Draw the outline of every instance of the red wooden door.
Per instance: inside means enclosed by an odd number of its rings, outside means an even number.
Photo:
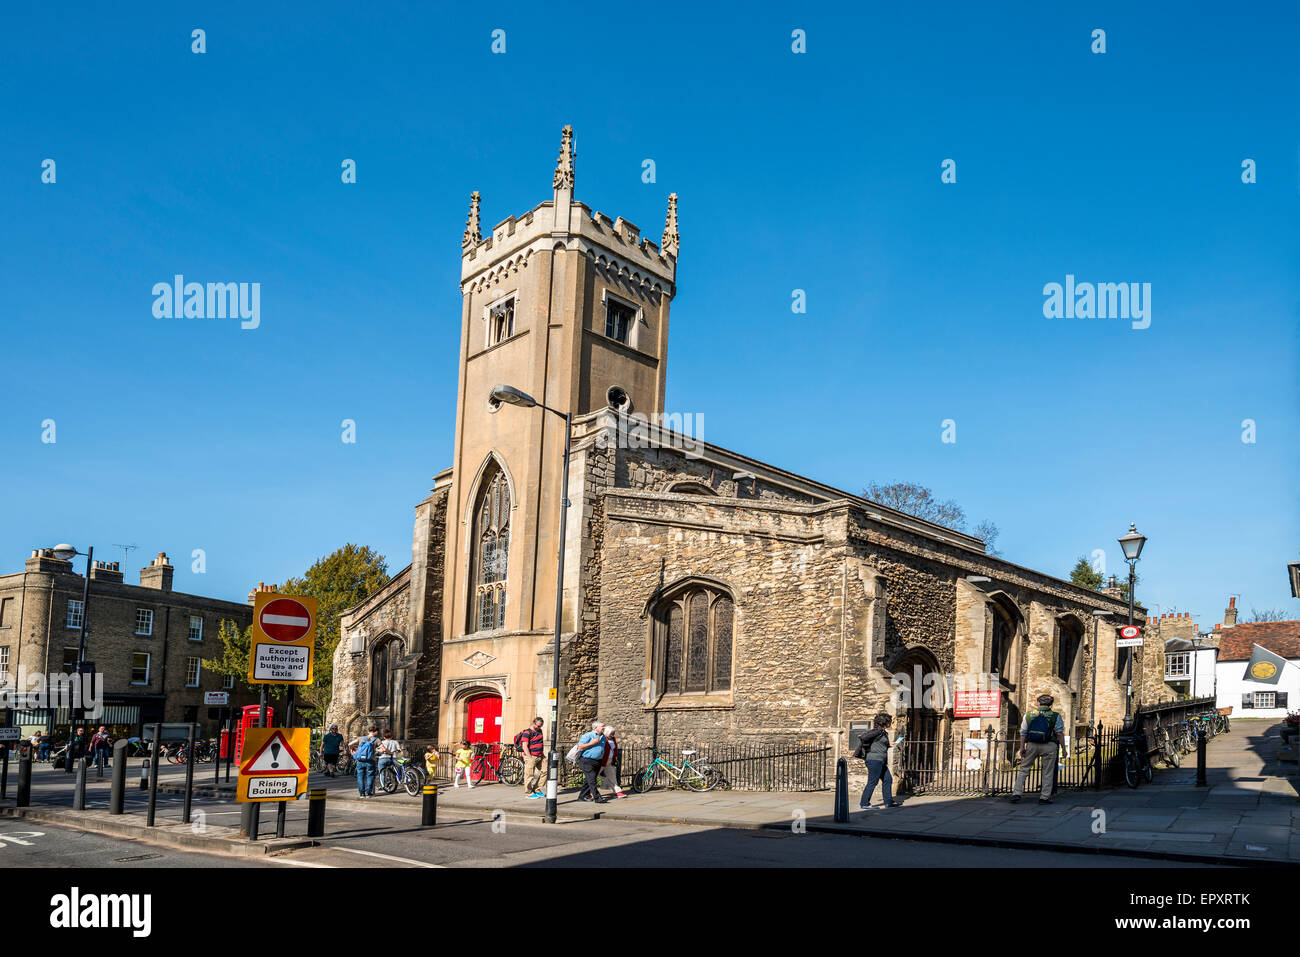
[[[467,704],[466,738],[472,743],[479,742],[497,743],[501,741],[502,698],[495,694],[485,694],[470,699]]]

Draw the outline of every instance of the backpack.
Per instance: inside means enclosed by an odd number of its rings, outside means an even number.
[[[1031,716],[1024,735],[1026,741],[1030,743],[1046,743],[1055,741],[1057,715],[1053,710],[1049,709],[1044,710],[1040,709]]]
[[[527,749],[525,742],[526,738],[530,737],[529,732],[531,728],[518,732],[513,740],[514,746],[522,751]]]
[[[372,760],[374,756],[374,739],[367,737],[361,741],[357,748],[354,756],[356,760]]]

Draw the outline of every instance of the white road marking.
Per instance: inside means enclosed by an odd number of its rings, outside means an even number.
[[[34,838],[44,836],[44,832],[26,831],[0,831],[0,847],[10,844],[25,846],[33,846],[31,842],[21,838],[25,837],[30,837]]]
[[[329,850],[339,851],[395,861],[419,867],[443,869],[444,865],[430,863],[369,851],[332,845],[326,845]]]
[[[267,857],[266,860],[271,863],[275,863],[296,866],[334,869],[334,865],[328,864],[294,860],[287,858]]]

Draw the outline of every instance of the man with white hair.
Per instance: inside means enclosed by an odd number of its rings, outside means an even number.
[[[579,794],[579,800],[585,801],[589,800],[595,803],[606,803],[606,799],[601,797],[598,788],[598,777],[606,749],[606,739],[602,732],[603,723],[598,720],[592,722],[592,730],[584,734],[577,743],[578,763],[584,774],[585,782]]]

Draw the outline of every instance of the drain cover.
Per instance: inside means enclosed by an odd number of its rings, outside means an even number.
[[[158,854],[146,854],[115,859],[115,862],[131,862],[152,859],[160,858],[164,855]]]

